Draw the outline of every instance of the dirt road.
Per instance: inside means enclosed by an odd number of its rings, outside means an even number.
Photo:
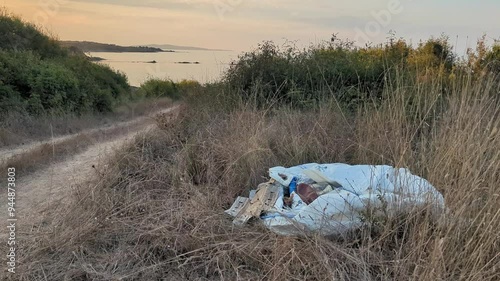
[[[36,210],[44,205],[48,205],[55,200],[62,198],[75,185],[84,181],[97,171],[92,166],[97,166],[111,153],[117,148],[123,145],[138,134],[143,133],[153,128],[154,124],[152,116],[150,116],[115,125],[121,127],[121,130],[109,130],[114,135],[107,135],[103,142],[102,131],[100,137],[95,139],[93,143],[84,150],[73,155],[69,155],[62,161],[51,164],[30,174],[16,174],[16,194],[15,205],[16,215],[21,225],[22,219],[33,215],[32,210]],[[7,214],[7,192],[6,188],[2,188],[0,202],[0,218],[1,224],[0,237],[4,238],[6,234]],[[3,152],[3,155],[13,155],[17,153],[29,153],[30,149],[35,149],[37,144],[20,148],[12,152]],[[77,138],[78,134],[73,136],[65,136],[53,141],[63,141],[69,138]],[[157,113],[166,113],[175,110],[177,107],[172,107]]]

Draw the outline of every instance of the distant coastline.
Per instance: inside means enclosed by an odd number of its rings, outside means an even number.
[[[200,47],[189,46],[185,46],[166,44],[150,44],[143,46],[122,46],[114,44],[102,43],[95,42],[89,41],[61,41],[61,45],[70,48],[74,48],[84,52],[101,52],[124,53],[129,52],[152,53],[168,52],[185,51],[230,51],[232,50],[218,49],[212,49]]]
[[[167,44],[148,44],[148,46],[165,50],[191,50],[210,51],[230,51],[232,50],[220,49],[213,49],[200,47],[188,46],[183,46]]]
[[[121,46],[113,44],[109,44],[93,42],[85,41],[61,41],[61,44],[66,47],[72,48],[76,48],[84,52],[112,52],[119,53],[132,52],[149,53],[172,52],[176,51],[170,50],[166,50],[159,48],[148,46]]]

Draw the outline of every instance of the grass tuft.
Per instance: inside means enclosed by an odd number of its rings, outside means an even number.
[[[368,105],[355,114],[339,111],[334,99],[314,109],[298,111],[285,108],[260,109],[241,103],[227,111],[216,95],[204,102],[186,103],[176,115],[157,117],[158,129],[140,137],[109,160],[109,165],[98,168],[101,176],[76,188],[66,204],[40,211],[45,217],[43,223],[35,220],[31,229],[23,231],[19,279],[25,280],[313,280],[498,280],[500,276],[500,198],[498,188],[500,184],[500,111],[497,80],[488,78],[478,81],[459,76],[450,95],[443,96],[432,90],[440,87],[438,80],[408,88],[404,80],[386,90],[389,97],[380,103]],[[304,237],[284,237],[271,233],[257,222],[236,228],[222,211],[230,206],[236,196],[243,194],[265,180],[267,168],[277,165],[289,166],[305,162],[334,162],[386,164],[409,168],[415,173],[428,179],[444,194],[448,210],[444,217],[438,218],[423,207],[393,216],[369,217],[364,227],[340,237],[323,237],[312,234]]]

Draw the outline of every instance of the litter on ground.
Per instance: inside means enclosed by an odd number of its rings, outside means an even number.
[[[308,232],[316,232],[323,235],[340,234],[362,225],[362,214],[370,209],[375,210],[383,208],[385,212],[392,213],[420,206],[430,206],[438,210],[444,210],[444,200],[442,195],[426,180],[413,174],[407,169],[381,165],[351,165],[339,163],[329,164],[321,164],[311,163],[287,168],[279,166],[268,169],[270,180],[259,185],[256,190],[252,190],[249,197],[238,197],[230,208],[224,212],[234,217],[233,224],[242,225],[252,218],[260,219],[267,228],[276,233],[284,235],[302,235]]]

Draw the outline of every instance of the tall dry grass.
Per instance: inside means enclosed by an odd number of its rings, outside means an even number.
[[[400,81],[386,89],[386,100],[380,104],[373,104],[355,114],[343,113],[334,100],[310,111],[296,111],[289,109],[259,109],[243,104],[226,111],[227,96],[205,98],[200,96],[183,108],[177,116],[158,117],[158,129],[138,138],[115,155],[108,166],[99,168],[101,176],[82,185],[69,194],[67,206],[61,202],[41,212],[43,221],[33,220],[33,227],[23,230],[18,274],[19,280],[483,280],[500,280],[500,132],[499,81],[491,76],[476,80],[462,76],[456,80],[452,93],[444,96],[439,81],[422,84],[413,81]],[[243,227],[234,227],[223,211],[230,206],[236,196],[243,194],[265,180],[267,168],[276,165],[289,166],[306,162],[334,162],[387,164],[406,167],[430,180],[444,195],[448,209],[447,214],[438,219],[425,209],[414,210],[397,216],[365,218],[368,225],[341,237],[323,237],[312,234],[305,237],[284,237],[273,234],[256,222]]]
[[[149,115],[163,108],[171,106],[173,102],[170,98],[151,98],[132,102],[126,103],[116,107],[112,113],[91,113],[78,116],[73,114],[51,115],[34,116],[27,113],[11,112],[4,116],[0,120],[0,149],[8,149],[6,148],[42,141],[49,140],[54,137],[80,133],[90,129],[101,127],[111,126],[115,123],[131,120],[141,116]]]

